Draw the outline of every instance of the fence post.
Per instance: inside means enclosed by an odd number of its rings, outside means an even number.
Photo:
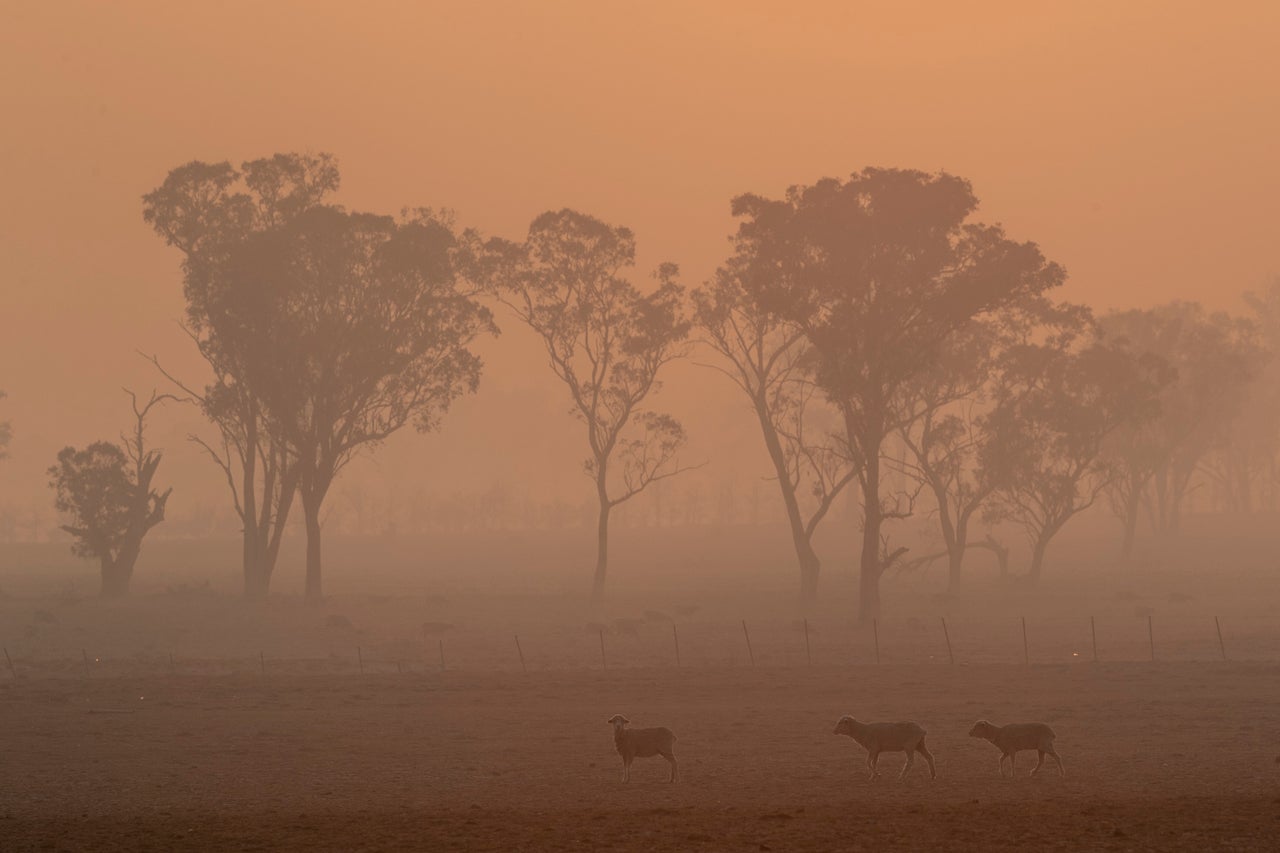
[[[1215,616],[1215,625],[1217,632],[1217,636],[1219,641],[1221,657],[1224,662],[1227,658],[1225,652],[1225,647],[1221,630],[1219,617]]]
[[[605,646],[603,633],[603,629],[599,629],[599,637],[602,665],[602,669],[607,669],[607,663],[605,653]]]
[[[941,617],[942,626],[947,645],[950,665],[954,665],[954,657],[947,627],[945,617]]]
[[[87,656],[87,650],[82,649],[82,657],[85,675],[87,679],[90,675],[90,665],[89,660]]]
[[[515,637],[515,642],[517,649],[523,672],[527,674],[527,669],[518,636],[518,633]]]
[[[672,625],[673,631],[673,635],[677,667],[681,668],[681,662],[679,642],[677,629],[674,621]]]
[[[446,669],[444,653],[443,648],[443,642],[442,638],[438,640],[439,650],[440,668],[442,672]]]
[[[752,666],[755,666],[754,656],[746,623],[744,618],[742,623],[750,660]]]
[[[1022,633],[1024,644],[1024,664],[1029,666],[1029,649],[1027,637],[1027,629],[1025,616],[1021,617]]]
[[[1151,614],[1147,614],[1148,622],[1149,635],[1150,653],[1151,661],[1154,662],[1156,658],[1155,657],[1153,626],[1153,618]]]
[[[805,638],[807,663],[810,667],[812,665],[810,644],[809,629],[807,618],[804,618],[804,634]]]
[[[264,680],[266,676],[265,663],[265,652],[260,650],[260,658],[261,672]]]
[[[1099,662],[1096,638],[1096,630],[1095,617],[1091,615],[1090,619],[1091,625],[1091,634],[1093,653],[1093,662]]]
[[[362,652],[361,648],[357,645],[357,652],[359,672],[362,676],[364,673],[363,660],[362,656]]]

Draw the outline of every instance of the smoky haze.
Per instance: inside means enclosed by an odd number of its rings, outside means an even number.
[[[1274,809],[1280,484],[1279,5],[1274,3],[761,3],[48,3],[0,0],[0,706],[0,847],[164,848],[771,849],[1021,849],[1058,841],[1084,849],[1267,849]],[[1053,777],[1005,779],[1003,753],[1026,741]]]
[[[635,230],[641,280],[659,260],[676,261],[687,286],[703,282],[727,254],[728,199],[744,191],[778,195],[788,186],[873,165],[947,170],[975,183],[982,218],[1036,243],[1071,274],[1062,296],[1105,310],[1187,298],[1225,309],[1274,271],[1272,200],[1280,172],[1270,147],[1280,125],[1266,74],[1277,13],[1270,4],[1249,4],[1210,15],[1193,5],[1095,4],[1054,12],[993,3],[982,16],[939,7],[920,17],[904,6],[849,10],[842,4],[810,4],[803,15],[779,15],[756,3],[734,7],[669,5],[631,13],[570,4],[543,11],[509,7],[499,27],[480,9],[387,7],[374,15],[336,5],[297,24],[301,5],[254,10],[252,27],[234,5],[196,10],[147,3],[131,7],[9,5],[4,31],[5,203],[0,222],[7,308],[0,319],[5,416],[17,429],[0,499],[25,509],[44,486],[44,469],[59,447],[119,432],[122,385],[140,389],[158,384],[136,349],[155,354],[182,376],[200,371],[176,323],[183,311],[176,257],[140,221],[138,199],[178,164],[194,159],[238,162],[280,151],[330,151],[338,156],[344,180],[336,201],[353,209],[392,213],[409,206],[446,207],[486,234],[518,239],[540,211],[570,206]],[[482,394],[460,402],[438,435],[400,437],[343,481],[406,495],[428,480],[433,491],[535,490],[577,503],[591,498],[562,398],[515,322],[499,317],[505,334],[478,347],[486,363]],[[744,486],[770,471],[732,389],[686,365],[676,365],[661,397],[689,428],[688,457],[709,463],[691,482]],[[170,473],[186,492],[171,509],[222,503],[220,478],[183,439],[199,422],[171,411],[154,427]],[[505,427],[519,413],[522,447]]]

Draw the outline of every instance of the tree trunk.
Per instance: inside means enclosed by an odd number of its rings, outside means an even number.
[[[968,514],[962,510],[955,522],[952,520],[945,490],[935,486],[934,490],[938,505],[939,520],[948,556],[948,590],[954,593],[962,583],[962,568],[964,556],[967,546],[967,526]]]
[[[302,494],[306,533],[306,561],[305,598],[308,604],[319,604],[322,598],[320,507],[323,499],[317,494],[305,492]]]
[[[242,452],[242,507],[244,595],[248,599],[265,598],[267,584],[262,575],[259,519],[256,506],[257,428],[256,409],[251,408],[249,416],[246,420],[246,437],[245,448]],[[264,502],[268,502],[271,496],[264,494]]]
[[[881,576],[880,553],[881,547],[880,534],[883,516],[879,493],[879,446],[877,442],[873,448],[869,443],[862,448],[865,461],[864,486],[864,522],[860,564],[859,601],[858,622],[864,624],[880,616],[880,580]]]
[[[256,601],[266,600],[268,593],[272,567],[267,563],[266,555],[260,552],[250,553],[246,547],[244,570],[244,596],[247,600]]]
[[[801,604],[806,611],[816,599],[820,568],[820,561],[814,549],[802,515],[784,449],[769,414],[767,399],[762,397],[755,399],[754,404],[768,453],[773,464],[784,503],[800,573]]]
[[[126,567],[121,565],[120,561],[103,555],[100,559],[101,569],[101,594],[105,597],[120,597],[128,594],[132,573],[132,564]]]
[[[807,612],[816,600],[821,564],[818,556],[807,540],[797,541],[796,546],[801,578],[801,597],[802,605]]]
[[[1136,488],[1128,498],[1123,521],[1124,525],[1121,555],[1121,561],[1126,564],[1131,562],[1136,535],[1136,530],[1143,491]]]
[[[1028,578],[1031,583],[1037,584],[1041,577],[1044,558],[1049,540],[1053,534],[1051,533],[1041,533],[1034,544]]]
[[[948,551],[948,587],[949,591],[954,592],[959,588],[962,582],[962,566],[965,546],[961,545]]]
[[[600,499],[597,534],[597,558],[594,575],[591,600],[594,605],[601,602],[603,598],[607,574],[608,558],[608,529],[611,507],[606,497],[602,494]]]
[[[244,598],[258,600],[266,597],[269,580],[269,568],[265,564],[260,532],[255,519],[250,517],[244,526],[243,541]]]

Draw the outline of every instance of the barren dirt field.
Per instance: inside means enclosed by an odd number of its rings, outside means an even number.
[[[0,684],[0,845],[3,850],[358,849],[481,850],[818,850],[953,849],[1269,850],[1280,837],[1280,666],[1266,662],[1115,663],[673,668],[508,672],[168,675],[7,679]],[[926,727],[940,775],[931,781],[921,761],[903,783],[894,778],[902,756],[881,758],[882,779],[866,780],[861,748],[831,730],[843,712],[868,720],[914,718]],[[980,716],[998,722],[1038,718],[1054,725],[1068,774],[1027,778],[1035,756],[1023,753],[1017,779],[998,778],[996,749],[965,734]],[[662,759],[639,760],[625,785],[605,720],[619,711],[638,725],[668,725],[677,732],[682,780],[669,786]]]

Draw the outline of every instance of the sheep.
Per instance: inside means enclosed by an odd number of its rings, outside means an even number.
[[[669,782],[676,783],[678,775],[677,761],[674,752],[675,735],[668,728],[662,727],[645,728],[629,730],[624,727],[631,721],[617,713],[606,722],[613,726],[615,746],[623,761],[623,782],[629,781],[630,764],[637,757],[651,757],[660,754],[670,765],[670,773]]]
[[[877,768],[878,759],[881,752],[906,752],[906,762],[898,777],[901,781],[913,765],[916,751],[920,753],[927,761],[932,779],[937,777],[934,757],[924,743],[926,731],[915,722],[863,723],[846,714],[838,722],[833,734],[849,736],[868,751],[867,764],[870,771],[869,778],[873,780],[879,776]]]
[[[1056,735],[1048,725],[1041,723],[1025,723],[996,726],[985,720],[978,720],[968,734],[972,737],[978,737],[989,741],[1001,751],[999,762],[999,773],[1003,778],[1003,766],[1005,759],[1009,759],[1011,771],[1010,777],[1014,777],[1016,753],[1022,750],[1038,750],[1039,761],[1031,772],[1032,777],[1037,774],[1043,764],[1046,754],[1050,755],[1057,764],[1060,776],[1065,776],[1063,764],[1053,745]]]

